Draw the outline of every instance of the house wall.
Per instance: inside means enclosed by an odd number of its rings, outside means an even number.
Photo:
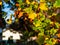
[[[19,36],[23,36],[24,35],[18,32],[13,30],[12,31],[8,30],[4,30],[6,31],[3,31],[2,36],[2,40],[8,40],[8,38],[12,36],[12,39],[15,40],[20,40],[22,38]]]

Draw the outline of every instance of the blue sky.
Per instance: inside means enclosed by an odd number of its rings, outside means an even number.
[[[10,10],[10,9],[12,6],[3,1],[4,8],[1,10],[7,13],[7,18],[5,20],[9,19],[11,14],[14,14],[14,11]],[[14,4],[11,0],[9,1],[13,4]],[[12,19],[14,20],[14,16]]]
[[[13,6],[11,6],[2,0],[4,7],[3,9],[2,7],[2,11],[6,12],[7,14],[7,18],[5,20],[9,19],[11,14],[15,14],[13,13],[15,12],[9,9]],[[0,34],[2,32],[2,28],[0,28]],[[14,5],[14,2],[13,4],[12,0],[9,1]],[[14,17],[11,18],[14,20]]]

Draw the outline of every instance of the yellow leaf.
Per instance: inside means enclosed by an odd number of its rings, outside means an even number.
[[[0,5],[2,5],[2,2],[0,2]]]
[[[29,14],[28,18],[35,19],[36,15],[37,17],[36,13],[33,13],[33,12]]]
[[[45,40],[46,40],[50,39],[46,37]]]
[[[15,19],[15,22],[18,23],[20,21],[17,19]]]
[[[60,24],[59,25],[60,27]]]
[[[8,24],[12,24],[12,15],[10,15],[10,19],[8,19],[6,23]]]
[[[51,45],[49,44],[44,44],[47,45]]]
[[[45,0],[40,0],[40,2],[45,2]]]
[[[36,2],[34,1],[31,3],[34,4]]]
[[[41,25],[38,23],[34,25],[37,27]]]
[[[50,22],[50,24],[53,24],[55,22]]]
[[[51,15],[47,17],[49,18],[53,17],[51,16]]]
[[[10,20],[5,23],[9,24],[12,24],[12,20],[8,19]]]
[[[52,13],[52,16],[56,16],[57,14],[56,13]]]
[[[22,10],[20,9],[22,8],[18,8],[18,11]]]
[[[40,3],[40,9],[43,10],[48,10],[47,4],[45,3]]]
[[[26,0],[26,3],[29,4],[30,4],[29,0]]]
[[[53,43],[54,45],[57,41],[58,40],[53,38]]]

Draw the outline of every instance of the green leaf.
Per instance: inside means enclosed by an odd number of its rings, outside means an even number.
[[[46,18],[45,22],[48,23],[52,22],[51,21],[51,20]]]
[[[46,30],[45,33],[47,35],[49,35],[49,30]]]
[[[43,15],[41,16],[40,17],[41,22],[42,21],[45,20],[45,16]]]
[[[55,24],[57,29],[58,27],[59,29],[59,23],[57,22]]]
[[[53,3],[54,7],[58,7],[56,8],[60,7],[60,0],[56,0],[54,4]]]
[[[42,27],[46,27],[47,25],[47,23],[42,23],[44,22],[41,23]]]
[[[31,13],[32,9],[29,7],[30,8],[26,8],[23,10],[27,13]]]
[[[38,30],[37,27],[33,27],[33,30]]]
[[[37,2],[34,6],[35,10],[36,9],[38,8],[38,4]]]
[[[2,18],[5,18],[7,14],[6,12],[2,12],[3,16],[2,14]]]
[[[44,36],[38,36],[37,44],[38,43],[40,45],[42,45],[44,42]]]
[[[8,2],[10,0],[5,0],[3,1]]]
[[[50,34],[55,35],[55,34],[57,31],[57,30],[53,28],[50,30]]]
[[[17,0],[17,3],[18,1],[21,6],[23,2],[22,0],[21,0]]]
[[[53,44],[52,39],[53,38],[50,38],[49,43],[51,45]]]
[[[45,43],[52,45],[53,43],[52,38],[51,38],[47,40],[45,40]]]

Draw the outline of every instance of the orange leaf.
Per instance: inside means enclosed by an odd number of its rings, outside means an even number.
[[[18,3],[15,4],[18,8],[19,4]]]
[[[20,12],[18,16],[19,19],[22,15],[23,17],[23,12]]]
[[[60,37],[60,33],[59,33],[57,34],[56,34],[59,39]]]

